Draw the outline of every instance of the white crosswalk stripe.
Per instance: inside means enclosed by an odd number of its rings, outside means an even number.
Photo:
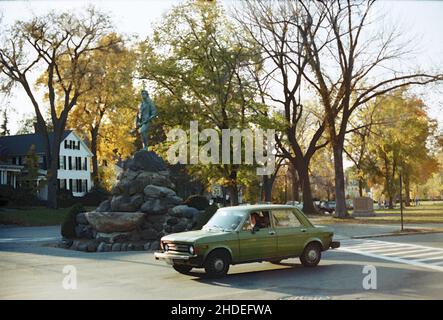
[[[433,247],[411,244],[396,243],[384,241],[359,239],[346,239],[341,241],[341,246],[337,250],[390,261],[418,266],[443,272],[443,249]]]

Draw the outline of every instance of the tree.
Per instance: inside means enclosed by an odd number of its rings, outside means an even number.
[[[48,206],[57,208],[57,169],[61,140],[69,114],[79,98],[90,90],[88,78],[89,57],[94,51],[106,49],[113,44],[109,43],[105,46],[98,44],[98,40],[111,31],[109,19],[106,15],[97,11],[93,7],[89,7],[83,14],[77,15],[69,12],[59,13],[52,12],[46,15],[34,17],[28,21],[18,21],[2,34],[0,49],[0,71],[3,76],[3,82],[20,84],[30,99],[35,112],[38,132],[43,136],[46,156],[48,163],[47,177],[48,185]],[[29,79],[29,73],[45,69],[46,82],[40,86],[44,91],[49,103],[49,107],[38,102],[35,88]],[[50,143],[48,129],[43,114],[48,108],[53,128],[53,138]],[[56,101],[63,101],[62,105],[57,113]],[[57,97],[56,89],[61,87],[61,97]]]
[[[32,144],[29,149],[26,155],[24,163],[24,170],[25,174],[21,175],[19,179],[21,187],[26,186],[33,196],[37,195],[38,190],[44,186],[46,182],[44,181],[38,181],[39,173],[40,166],[38,157],[35,151],[35,145]]]
[[[413,180],[424,184],[438,168],[437,160],[428,148],[429,143],[433,135],[432,123],[425,111],[425,106],[421,100],[414,97],[408,97],[405,90],[397,90],[392,94],[379,96],[376,103],[380,106],[378,113],[374,116],[376,120],[388,124],[373,127],[373,131],[368,142],[368,150],[371,157],[372,167],[369,174],[374,183],[383,183],[385,196],[389,203],[389,207],[393,208],[395,198],[399,192],[399,175],[403,177],[407,203],[410,198],[410,184]]]
[[[137,110],[137,101],[133,84],[133,74],[135,70],[135,54],[125,47],[123,40],[116,34],[112,33],[106,35],[98,41],[98,46],[109,47],[107,51],[97,50],[91,53],[89,57],[89,69],[91,73],[88,77],[90,90],[87,95],[83,95],[78,98],[76,105],[70,113],[68,119],[68,126],[77,130],[89,143],[92,154],[92,177],[96,185],[100,184],[101,178],[99,174],[99,154],[101,159],[111,163],[117,158],[125,158],[134,151],[134,137],[131,133],[134,123]]]
[[[247,47],[237,36],[241,31],[236,29],[226,19],[220,6],[214,2],[201,2],[189,1],[172,9],[155,29],[154,36],[141,44],[140,77],[150,81],[155,89],[159,112],[159,121],[162,121],[163,133],[174,127],[186,124],[191,120],[197,120],[200,128],[214,128],[220,132],[224,129],[235,128],[241,129],[248,128],[253,121],[255,103],[254,98],[256,91],[253,81],[245,71],[252,59],[257,59],[256,49]],[[205,180],[214,183],[219,182],[228,188],[231,204],[235,206],[238,202],[238,170],[251,170],[252,166],[240,166],[236,164],[194,164],[187,168]]]
[[[300,30],[297,26],[302,26],[303,16],[300,3],[292,1],[268,2],[258,1],[246,1],[245,5],[237,11],[236,19],[247,32],[248,38],[252,38],[255,45],[259,47],[263,58],[257,62],[263,66],[265,75],[256,80],[265,104],[265,99],[275,104],[283,110],[279,118],[280,113],[276,113],[277,119],[275,127],[280,128],[282,134],[276,134],[277,145],[283,156],[289,160],[298,173],[299,182],[303,193],[303,210],[307,213],[316,213],[315,208],[313,204],[309,171],[309,164],[316,151],[326,146],[328,142],[322,137],[325,129],[325,121],[314,104],[310,106],[302,101],[302,93],[306,88],[303,82],[304,73],[308,65],[308,56],[303,54],[303,43]]]
[[[383,30],[379,34],[371,29],[375,0],[368,0],[349,1],[334,0],[313,2],[305,1],[299,1],[303,8],[305,18],[302,25],[298,26],[303,38],[304,48],[310,68],[310,72],[305,74],[306,78],[315,89],[320,97],[324,109],[326,124],[326,131],[333,149],[335,173],[336,214],[339,218],[347,215],[345,199],[343,159],[343,152],[345,137],[348,132],[348,124],[352,114],[367,102],[379,96],[408,85],[423,85],[443,79],[441,74],[432,74],[420,71],[416,72],[393,67],[394,62],[400,61],[408,52],[408,46],[398,41],[405,35],[395,30],[389,31]],[[316,32],[321,25],[323,32]]]
[[[377,110],[375,103],[371,101],[355,112],[349,121],[349,126],[352,128],[350,134],[346,137],[345,142],[344,151],[348,159],[352,161],[353,166],[349,171],[350,177],[354,178],[358,181],[359,195],[361,198],[363,195],[363,189],[367,184],[368,177],[367,174],[373,164],[372,163],[368,148],[368,141],[372,132],[372,128],[377,125],[382,126],[388,126],[392,123],[385,123],[381,122],[377,123],[374,122],[374,115]]]
[[[10,135],[10,131],[8,128],[8,123],[9,121],[7,113],[7,109],[5,108],[3,111],[3,120],[0,126],[0,136],[6,136]]]

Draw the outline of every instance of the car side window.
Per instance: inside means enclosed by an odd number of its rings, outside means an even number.
[[[272,227],[271,226],[270,215],[270,211],[256,211],[250,213],[248,218],[245,222],[242,228],[243,231],[249,231],[254,229],[258,230],[268,228]]]
[[[300,227],[301,223],[295,215],[291,210],[274,210],[273,209],[272,214],[274,221],[274,226],[277,228]]]

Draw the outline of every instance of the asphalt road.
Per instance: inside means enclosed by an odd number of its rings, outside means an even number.
[[[201,277],[202,272],[198,270],[190,276],[181,275],[165,264],[155,260],[152,253],[142,252],[86,253],[55,248],[50,245],[58,236],[58,227],[22,228],[0,228],[0,299],[224,299],[417,299],[443,299],[443,233],[364,239],[349,239],[349,235],[386,231],[390,227],[372,226],[337,226],[338,237],[344,245],[338,250],[331,250],[323,253],[323,259],[316,268],[303,268],[298,259],[285,260],[281,266],[268,263],[256,263],[232,266],[226,278],[212,280]],[[76,271],[77,289],[63,289],[63,282],[67,274],[62,273],[65,266],[74,266]],[[364,289],[367,273],[363,273],[365,266],[375,266],[376,278],[374,278],[374,269],[370,267],[371,285],[376,284],[376,289]]]

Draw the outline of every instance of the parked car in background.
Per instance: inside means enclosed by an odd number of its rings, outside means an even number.
[[[286,205],[290,205],[295,207],[300,210],[303,210],[303,204],[302,202],[294,201],[288,201],[287,200]]]
[[[272,263],[279,263],[283,259],[299,257],[303,266],[310,267],[316,266],[321,258],[321,252],[333,248],[338,248],[341,244],[337,241],[333,241],[333,230],[328,227],[315,227],[302,212],[294,206],[284,205],[242,205],[239,206],[220,208],[201,230],[172,234],[162,237],[160,242],[161,250],[155,253],[155,259],[165,261],[180,273],[187,274],[194,268],[204,268],[208,276],[223,276],[228,272],[230,265],[261,261],[268,261]]]
[[[335,212],[336,204],[336,202],[334,201],[320,201],[320,203],[318,207],[320,211],[324,213],[331,214]]]

